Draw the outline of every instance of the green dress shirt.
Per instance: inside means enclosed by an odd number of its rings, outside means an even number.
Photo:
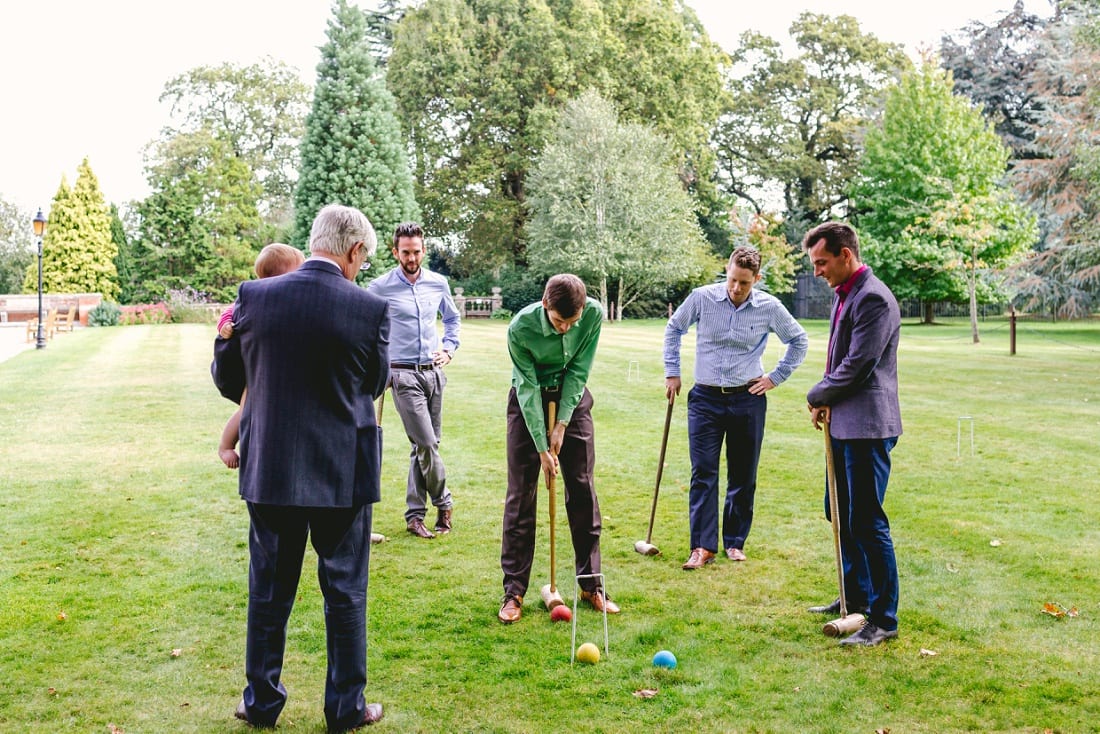
[[[540,300],[519,311],[511,321],[508,331],[508,347],[513,366],[512,384],[527,427],[538,451],[547,451],[549,446],[541,393],[543,389],[560,387],[561,397],[556,419],[567,424],[580,401],[593,363],[603,319],[603,311],[598,301],[588,297],[578,322],[564,334],[556,333]]]

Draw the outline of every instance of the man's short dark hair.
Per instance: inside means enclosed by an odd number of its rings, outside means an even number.
[[[420,238],[423,244],[423,231],[420,225],[415,222],[403,222],[396,226],[393,236],[393,247],[395,250],[398,246],[400,238],[404,237],[411,238]]]
[[[857,233],[849,224],[841,222],[826,222],[811,229],[805,236],[802,242],[803,249],[808,251],[824,238],[826,251],[835,256],[839,256],[843,248],[849,249],[855,258],[859,261],[859,239]]]
[[[735,249],[730,257],[729,265],[738,267],[750,270],[754,276],[759,274],[761,265],[761,260],[760,253],[754,248],[746,246],[742,246]]]
[[[549,309],[554,311],[561,317],[565,319],[572,318],[583,309],[587,296],[585,284],[578,276],[566,273],[556,275],[550,278],[545,287],[543,298],[544,302]]]

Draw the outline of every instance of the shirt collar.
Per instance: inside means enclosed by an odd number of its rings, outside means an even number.
[[[725,281],[714,285],[721,286],[715,290],[712,295],[714,301],[720,303],[724,302],[736,309],[741,307],[735,305],[729,297]],[[747,299],[741,306],[744,306],[746,303],[755,307],[758,293],[757,289],[753,286]]]
[[[835,288],[835,293],[841,301],[845,300],[859,280],[863,273],[868,270],[867,264],[862,264],[845,282]]]

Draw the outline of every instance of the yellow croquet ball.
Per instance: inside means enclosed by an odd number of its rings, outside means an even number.
[[[590,642],[587,642],[580,645],[576,652],[576,658],[581,662],[590,664],[594,664],[598,662],[600,658],[600,650],[596,645]]]

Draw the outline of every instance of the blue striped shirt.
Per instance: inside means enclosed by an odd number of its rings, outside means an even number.
[[[664,357],[666,377],[680,377],[680,341],[692,324],[697,324],[694,377],[696,383],[722,387],[739,386],[764,375],[763,356],[769,333],[774,333],[787,347],[785,353],[769,376],[774,385],[782,384],[803,361],[808,351],[808,338],[804,330],[777,298],[754,288],[741,307],[735,307],[728,294],[726,281],[694,289],[670,318],[665,332]]]
[[[442,314],[443,325],[442,348],[452,353],[457,350],[459,343],[460,315],[451,295],[450,287],[446,277],[422,268],[415,283],[410,283],[401,267],[397,266],[368,284],[368,290],[389,302],[390,320],[389,358],[391,362],[425,364],[432,362],[432,353],[440,350],[440,338],[436,326],[437,314]]]

